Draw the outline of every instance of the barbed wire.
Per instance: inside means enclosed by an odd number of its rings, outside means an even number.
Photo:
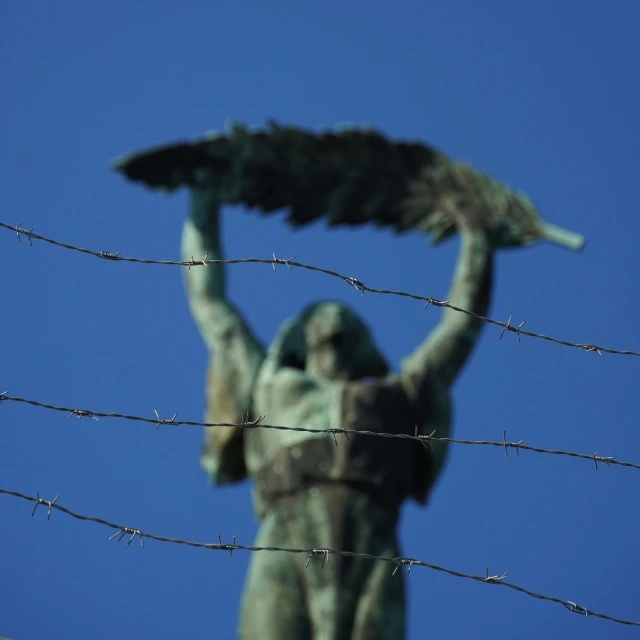
[[[505,322],[492,319],[434,298],[396,290],[377,289],[367,286],[357,278],[349,277],[332,270],[295,261],[295,257],[285,259],[277,258],[274,253],[272,259],[249,258],[239,259],[209,260],[206,255],[201,259],[186,261],[158,260],[121,256],[119,252],[95,251],[66,243],[34,233],[32,229],[24,229],[21,221],[16,227],[0,221],[0,227],[15,232],[19,242],[22,235],[32,244],[32,238],[66,249],[83,253],[107,260],[147,264],[194,267],[212,264],[271,264],[275,271],[277,265],[285,265],[290,271],[293,266],[338,278],[362,293],[366,292],[410,298],[425,302],[425,308],[431,305],[448,309],[465,314],[502,329],[499,339],[507,332],[515,333],[519,341],[522,335],[585,351],[598,353],[602,357],[604,353],[619,355],[640,356],[640,352],[628,350],[619,350],[586,343],[576,343],[533,332],[523,329],[525,321],[516,326],[511,323],[512,316]]]
[[[509,449],[515,449],[517,456],[523,450],[544,454],[577,458],[592,461],[598,470],[598,463],[640,469],[640,464],[616,460],[612,457],[599,456],[597,451],[593,455],[560,450],[540,448],[524,444],[524,440],[507,442],[506,431],[503,431],[503,441],[497,441],[459,439],[435,436],[435,431],[429,435],[419,434],[417,426],[414,435],[406,434],[398,434],[339,428],[317,429],[263,424],[264,415],[254,420],[235,423],[213,423],[185,420],[177,420],[178,411],[169,419],[162,419],[154,409],[155,418],[111,412],[107,413],[84,409],[58,406],[30,399],[10,395],[7,390],[0,394],[0,405],[5,401],[12,401],[68,414],[67,419],[72,417],[93,419],[97,421],[101,417],[155,424],[157,429],[161,426],[196,426],[208,428],[239,428],[248,430],[258,428],[309,433],[317,435],[332,436],[337,447],[338,444],[337,435],[344,435],[348,440],[351,435],[397,439],[414,440],[428,447],[434,442],[497,447],[503,448],[507,458]]]
[[[320,557],[323,568],[330,555],[359,558],[388,563],[394,566],[393,574],[403,567],[408,567],[407,578],[413,566],[420,566],[457,577],[492,584],[499,584],[534,598],[562,605],[571,612],[597,617],[625,625],[640,626],[640,622],[625,620],[592,611],[574,602],[540,594],[505,581],[508,571],[501,576],[490,576],[488,568],[484,577],[455,571],[416,559],[401,557],[395,558],[331,549],[306,549],[237,545],[235,535],[232,544],[223,544],[218,535],[218,543],[203,543],[157,535],[138,529],[113,523],[102,518],[87,516],[72,511],[57,503],[60,493],[51,501],[17,492],[0,488],[0,493],[35,503],[32,516],[40,505],[47,506],[47,520],[51,517],[52,510],[57,510],[77,520],[94,522],[117,531],[108,540],[128,538],[126,548],[137,538],[144,548],[144,538],[204,549],[227,551],[231,554],[236,550],[253,552],[266,551],[309,555],[305,567],[316,557]],[[193,267],[219,263],[229,264],[250,263],[271,264],[274,270],[278,264],[322,273],[342,280],[359,291],[405,297],[425,302],[425,308],[430,305],[448,308],[502,328],[499,339],[507,332],[515,333],[518,340],[523,336],[544,340],[581,350],[620,355],[640,356],[640,352],[618,350],[590,344],[574,343],[522,329],[524,321],[517,326],[511,324],[511,315],[506,323],[488,318],[437,299],[400,291],[371,288],[355,278],[345,276],[335,271],[298,262],[294,258],[280,259],[273,254],[273,259],[246,258],[242,259],[208,260],[206,254],[202,260],[180,261],[146,259],[121,256],[120,252],[96,251],[79,247],[42,236],[22,227],[22,222],[15,226],[0,222],[0,226],[16,233],[19,243],[21,236],[26,237],[31,245],[33,239],[107,260],[152,264]],[[503,447],[506,457],[511,447],[519,455],[521,449],[539,453],[573,457],[593,461],[597,470],[598,462],[640,469],[640,464],[618,461],[610,457],[547,449],[525,445],[523,440],[516,442],[508,442],[504,431],[502,441],[467,440],[439,437],[433,435],[419,435],[417,426],[415,435],[382,433],[335,428],[321,430],[261,424],[262,416],[256,420],[237,423],[211,423],[177,420],[177,412],[169,419],[161,419],[156,410],[154,418],[63,407],[14,396],[5,392],[0,394],[0,401],[13,401],[69,414],[67,417],[88,418],[98,421],[98,417],[113,418],[156,424],[156,429],[164,425],[254,429],[259,428],[307,432],[317,434],[332,435],[337,447],[338,441],[335,435],[342,434],[348,439],[351,434],[368,436],[415,440],[426,446],[438,441],[461,444]]]
[[[589,615],[625,625],[640,626],[640,622],[619,619],[606,614],[595,612],[573,602],[537,593],[517,585],[505,582],[508,572],[504,572],[501,576],[490,576],[487,568],[485,577],[460,572],[416,559],[404,557],[393,558],[365,553],[336,550],[328,548],[323,549],[250,546],[238,544],[234,535],[232,544],[223,544],[219,535],[217,543],[203,543],[149,533],[138,528],[117,524],[101,518],[79,514],[57,503],[60,493],[51,501],[42,499],[38,491],[35,497],[15,491],[0,488],[0,493],[35,503],[31,516],[35,515],[37,508],[41,505],[47,508],[47,521],[51,518],[52,511],[57,510],[75,519],[100,524],[117,532],[108,538],[119,541],[128,536],[126,548],[137,538],[144,549],[144,539],[218,551],[227,551],[232,555],[237,550],[253,552],[276,552],[308,555],[307,567],[314,557],[320,557],[323,568],[330,555],[360,558],[394,565],[393,575],[404,566],[409,567],[405,577],[409,576],[413,566],[419,566],[457,577],[490,584],[501,585],[536,599],[560,604],[570,611],[584,615]]]

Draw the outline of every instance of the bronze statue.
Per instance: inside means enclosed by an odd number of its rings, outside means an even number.
[[[171,190],[185,185],[191,189],[191,212],[183,227],[182,259],[221,259],[219,210],[225,203],[240,203],[265,213],[289,208],[288,222],[299,227],[326,215],[331,225],[375,223],[398,231],[427,230],[437,242],[457,231],[462,240],[448,302],[485,317],[491,301],[494,251],[547,239],[578,250],[584,242],[580,236],[543,223],[528,199],[426,145],[390,141],[375,131],[352,129],[318,134],[272,124],[260,132],[236,124],[227,132],[122,158],[115,166],[129,178],[149,186]],[[321,430],[342,428],[393,433],[449,435],[451,426],[450,388],[468,360],[484,323],[470,315],[445,308],[440,323],[394,374],[377,349],[368,327],[345,305],[333,302],[316,303],[285,323],[267,352],[256,339],[245,319],[226,296],[224,264],[184,269],[191,310],[211,354],[206,390],[206,422],[239,422],[243,416],[265,415],[267,423]],[[249,476],[254,480],[254,507],[262,524],[256,545],[301,548],[328,548],[399,558],[396,531],[400,506],[410,497],[425,505],[447,458],[447,445],[437,441],[430,450],[415,441],[358,436],[342,437],[338,446],[323,433],[233,428],[207,428],[200,462],[216,485],[238,482]],[[405,635],[405,581],[385,563],[335,556],[325,562],[321,555],[310,560],[298,554],[254,553],[244,595],[240,628],[240,638],[402,639]]]

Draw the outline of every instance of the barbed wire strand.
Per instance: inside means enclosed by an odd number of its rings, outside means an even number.
[[[58,406],[30,399],[9,395],[6,391],[0,394],[0,404],[4,401],[12,401],[59,412],[68,413],[67,417],[88,418],[96,420],[101,417],[155,424],[157,429],[161,426],[196,426],[208,428],[231,428],[252,429],[259,428],[277,430],[329,435],[333,436],[336,447],[338,443],[336,436],[342,434],[347,438],[351,435],[397,439],[414,440],[428,447],[433,442],[443,442],[456,444],[498,447],[504,448],[505,454],[508,458],[508,449],[515,449],[517,455],[523,450],[544,454],[572,457],[592,461],[598,470],[598,462],[610,465],[615,465],[640,470],[640,464],[616,460],[612,457],[599,456],[597,452],[592,455],[559,450],[541,448],[524,444],[524,439],[516,442],[506,440],[506,431],[503,431],[503,441],[457,439],[435,436],[435,431],[429,435],[419,435],[417,426],[415,435],[405,434],[398,434],[338,428],[330,428],[320,430],[302,427],[293,427],[263,424],[261,416],[255,420],[236,423],[210,423],[195,421],[177,420],[177,412],[169,419],[162,419],[156,410],[154,418],[117,413],[107,413],[90,410]]]
[[[519,341],[522,335],[585,351],[598,353],[602,357],[603,353],[619,355],[640,356],[640,352],[614,349],[586,343],[575,343],[522,329],[525,321],[516,326],[511,324],[512,316],[505,322],[495,320],[453,305],[446,301],[402,291],[372,288],[367,286],[361,281],[353,277],[348,277],[332,270],[298,262],[294,258],[286,259],[277,258],[274,253],[272,259],[248,258],[240,259],[208,260],[206,255],[201,259],[194,259],[187,261],[158,260],[121,256],[120,252],[96,251],[76,246],[39,235],[22,227],[22,221],[16,227],[0,221],[0,227],[15,232],[19,240],[24,235],[32,245],[32,238],[66,249],[83,253],[107,260],[149,264],[195,267],[213,264],[234,264],[249,263],[270,264],[275,269],[278,264],[287,266],[290,271],[293,266],[306,270],[322,273],[342,280],[362,293],[366,292],[410,298],[425,302],[425,308],[431,305],[450,309],[502,328],[499,340],[507,332],[515,333]]]
[[[0,488],[0,493],[35,503],[32,516],[40,505],[47,507],[47,520],[51,517],[52,510],[57,510],[75,519],[97,523],[117,531],[108,540],[116,539],[119,541],[128,535],[127,548],[137,537],[144,548],[144,538],[158,541],[212,550],[227,551],[231,554],[236,550],[255,552],[267,551],[309,555],[306,567],[314,556],[322,557],[322,567],[330,555],[359,558],[388,563],[395,566],[393,573],[403,566],[408,566],[407,578],[413,566],[420,566],[457,577],[484,583],[500,585],[537,599],[560,604],[570,611],[584,615],[589,615],[625,625],[640,626],[640,622],[631,621],[617,618],[590,610],[573,602],[537,593],[514,584],[505,582],[508,572],[500,576],[490,576],[487,568],[485,577],[462,573],[417,559],[402,557],[396,558],[324,548],[320,549],[249,546],[236,543],[235,538],[233,544],[224,544],[218,535],[218,543],[203,543],[153,534],[139,529],[113,523],[102,518],[83,515],[75,512],[57,503],[60,493],[51,501],[43,500],[38,492],[36,497],[10,490]]]

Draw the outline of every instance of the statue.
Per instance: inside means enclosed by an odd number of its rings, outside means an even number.
[[[486,317],[492,293],[494,251],[547,239],[577,250],[585,243],[582,237],[543,222],[527,198],[425,145],[390,141],[375,131],[353,129],[317,134],[270,123],[265,132],[234,125],[227,133],[123,157],[114,165],[128,177],[149,187],[171,190],[187,185],[191,192],[191,211],[183,227],[182,259],[221,259],[219,207],[236,202],[266,213],[289,208],[288,222],[298,228],[326,215],[331,225],[375,223],[398,231],[422,230],[438,242],[457,231],[462,244],[448,301],[453,305]],[[245,319],[226,296],[224,264],[183,269],[191,310],[211,355],[206,387],[206,422],[239,422],[242,416],[265,415],[267,423],[320,430],[342,428],[392,433],[449,435],[451,426],[450,388],[471,355],[484,323],[470,315],[445,308],[439,326],[401,364],[400,373],[391,372],[365,323],[345,305],[329,301],[313,304],[285,323],[267,351],[257,340]],[[216,485],[239,482],[250,476],[254,482],[254,506],[261,523],[256,545],[300,548],[335,549],[399,558],[396,530],[401,504],[410,497],[425,506],[447,459],[447,444],[435,441],[430,450],[413,440],[342,436],[338,447],[327,434],[235,428],[207,428],[200,462]],[[405,637],[405,581],[385,563],[334,556],[327,562],[320,556],[264,552],[253,555],[243,598],[239,637],[244,638],[315,638],[400,639]]]

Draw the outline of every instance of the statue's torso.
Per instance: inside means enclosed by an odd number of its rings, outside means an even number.
[[[397,507],[412,491],[416,480],[419,446],[415,441],[348,434],[315,434],[304,431],[256,429],[245,433],[245,458],[249,472],[256,480],[257,509],[261,511],[269,500],[326,482],[346,482],[373,492],[382,501]],[[297,370],[284,368],[269,377],[259,378],[254,393],[254,413],[265,416],[265,423],[313,430],[342,429],[383,433],[414,435],[416,427],[415,411],[398,380],[392,377],[356,382],[332,382],[314,379]]]

